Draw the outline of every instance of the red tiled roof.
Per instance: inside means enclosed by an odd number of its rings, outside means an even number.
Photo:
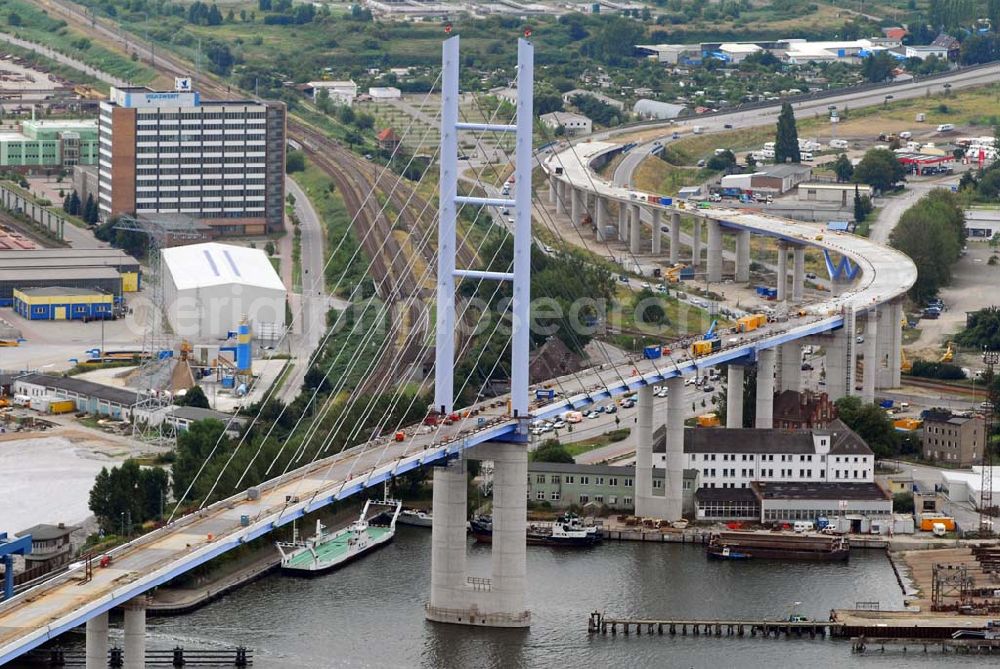
[[[378,141],[399,141],[399,138],[394,131],[390,128],[385,128],[377,134]]]

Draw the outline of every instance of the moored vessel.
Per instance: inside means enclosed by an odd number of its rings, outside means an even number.
[[[376,500],[368,499],[358,519],[345,528],[335,532],[327,532],[321,521],[317,520],[315,534],[303,540],[293,536],[292,542],[275,542],[281,556],[281,571],[303,575],[314,575],[331,570],[391,541],[394,536],[396,523],[401,511],[401,502],[394,500]]]
[[[707,557],[718,559],[781,559],[827,561],[841,561],[849,559],[850,545],[847,537],[832,535],[775,533],[771,532],[719,532],[712,535],[706,547]]]

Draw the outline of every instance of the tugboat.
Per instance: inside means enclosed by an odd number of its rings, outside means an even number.
[[[276,542],[276,546],[281,554],[281,570],[289,573],[312,576],[334,569],[366,553],[391,541],[394,536],[396,522],[401,510],[401,502],[394,500],[374,500],[368,499],[358,519],[345,529],[332,533],[327,532],[321,522],[317,519],[316,534],[302,541],[293,536],[293,542]],[[371,507],[381,507],[380,511],[373,518],[369,518]]]
[[[526,542],[530,545],[540,545],[585,547],[594,545],[600,542],[603,538],[596,526],[585,526],[580,518],[574,514],[565,514],[557,519],[551,526],[535,524],[529,524],[526,535]],[[470,532],[478,543],[492,543],[493,524],[491,516],[475,516],[469,523]]]
[[[398,519],[397,524],[424,527],[432,527],[433,519],[431,514],[421,510],[403,509]]]

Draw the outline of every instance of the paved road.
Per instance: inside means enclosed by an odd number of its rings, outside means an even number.
[[[897,100],[916,98],[944,91],[944,84],[950,84],[952,91],[995,83],[1000,73],[1000,64],[976,70],[957,70],[947,77],[924,82],[907,82],[863,91],[847,92],[842,95],[793,103],[793,109],[800,118],[808,114],[825,113],[831,104],[841,108],[845,105],[855,108],[884,104],[886,94],[890,94]],[[738,110],[708,117],[687,118],[675,125],[669,122],[641,127],[634,127],[612,131],[586,138],[590,140],[606,139],[615,136],[654,127],[663,127],[665,135],[635,147],[622,161],[616,169],[613,181],[615,185],[624,186],[631,184],[635,169],[653,147],[654,141],[669,142],[672,130],[684,133],[689,132],[694,125],[699,125],[707,132],[724,131],[727,124],[735,128],[745,128],[775,123],[781,108],[780,103],[773,106],[742,111]]]
[[[292,178],[286,178],[286,190],[295,197],[295,211],[300,221],[301,239],[302,291],[291,300],[293,318],[291,340],[292,363],[294,367],[281,388],[280,399],[287,404],[294,400],[299,392],[305,375],[309,367],[308,361],[319,344],[326,327],[326,313],[330,306],[325,290],[324,275],[324,238],[322,224],[317,213],[306,194]]]

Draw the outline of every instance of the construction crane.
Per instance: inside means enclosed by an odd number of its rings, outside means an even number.
[[[983,350],[983,360],[985,367],[984,379],[987,390],[987,398],[984,403],[984,445],[981,472],[979,510],[979,527],[980,535],[990,536],[993,532],[993,521],[991,517],[995,510],[993,504],[992,471],[993,467],[992,448],[991,444],[993,427],[993,420],[996,409],[997,400],[994,383],[994,367],[1000,360],[1000,351]]]
[[[709,328],[702,337],[703,340],[707,341],[718,338],[715,331],[717,326],[717,320],[713,320]]]

